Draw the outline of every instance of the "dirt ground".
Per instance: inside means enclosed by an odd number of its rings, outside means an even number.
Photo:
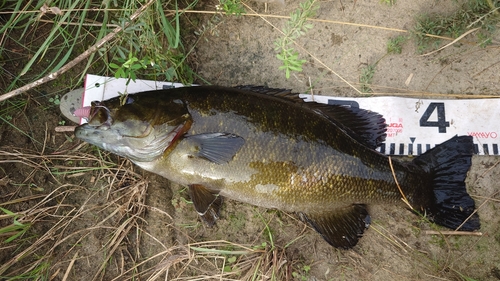
[[[316,233],[293,215],[226,200],[217,225],[210,229],[200,222],[183,187],[135,167],[128,161],[95,149],[76,140],[71,133],[57,133],[53,130],[64,119],[55,105],[48,102],[46,97],[69,90],[56,82],[31,93],[27,105],[16,99],[2,107],[2,113],[11,114],[10,125],[3,119],[0,128],[0,207],[21,213],[20,221],[34,224],[17,244],[0,242],[0,280],[45,266],[46,280],[500,280],[500,197],[499,192],[500,156],[475,156],[467,180],[468,191],[475,200],[481,220],[481,236],[430,234],[426,231],[447,230],[429,223],[400,206],[369,206],[373,223],[353,250],[341,250],[331,247]],[[264,15],[288,15],[297,8],[300,1],[291,0],[285,6],[271,5],[266,13],[263,3],[247,3],[264,17],[188,14],[184,20],[185,46],[195,46],[189,59],[200,79],[195,82],[232,86],[244,84],[263,85],[305,92],[312,88],[316,94],[338,96],[356,96],[360,95],[331,71],[333,71],[358,88],[362,68],[377,62],[371,87],[374,92],[401,96],[411,93],[423,98],[439,95],[443,98],[450,94],[500,96],[500,36],[497,32],[490,45],[483,48],[474,43],[473,35],[439,52],[425,56],[419,55],[414,39],[404,42],[402,53],[386,55],[386,44],[391,37],[410,34],[393,29],[412,30],[417,16],[428,13],[451,14],[459,5],[458,1],[398,0],[392,6],[376,1],[361,0],[321,1],[316,18],[337,22],[314,22],[314,27],[297,42],[299,52],[307,61],[302,72],[293,74],[287,81],[274,52],[274,40],[281,35],[275,28],[282,28],[286,20]],[[0,228],[11,224],[12,218],[0,215]],[[214,5],[208,2],[199,5],[198,9],[215,10]]]

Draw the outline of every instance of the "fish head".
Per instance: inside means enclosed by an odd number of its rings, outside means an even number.
[[[163,155],[166,149],[188,130],[191,124],[191,118],[185,104],[180,100],[172,99],[168,100],[129,95],[126,100],[115,98],[103,102],[96,101],[92,102],[88,118],[88,123],[77,127],[75,131],[75,136],[80,139],[112,153],[128,158],[135,162],[151,162]]]

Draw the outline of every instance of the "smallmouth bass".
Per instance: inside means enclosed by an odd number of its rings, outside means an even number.
[[[304,102],[298,95],[286,90],[247,86],[236,88],[201,86],[143,92],[131,95],[124,100],[118,98],[92,103],[88,123],[77,127],[75,133],[78,138],[118,155],[128,158],[141,168],[187,186],[196,211],[208,225],[213,225],[218,217],[223,197],[259,206],[297,213],[303,221],[308,223],[331,245],[341,248],[354,247],[371,221],[366,208],[367,204],[400,204],[402,196],[418,212],[424,213],[436,223],[450,228],[470,231],[480,229],[479,217],[475,212],[475,203],[467,193],[464,181],[471,162],[473,151],[472,136],[457,136],[408,162],[391,160],[374,149],[385,140],[386,122],[380,114],[357,108]]]

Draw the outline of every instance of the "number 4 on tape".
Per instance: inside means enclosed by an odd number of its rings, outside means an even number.
[[[430,103],[426,110],[420,119],[420,126],[423,127],[438,127],[439,131],[439,133],[446,133],[446,128],[450,126],[449,122],[446,121],[445,112],[445,107],[444,103],[438,102],[434,102]],[[429,121],[429,119],[432,114],[432,113],[437,110],[437,121]]]

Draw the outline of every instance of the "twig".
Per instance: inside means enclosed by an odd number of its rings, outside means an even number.
[[[85,26],[100,27],[104,24],[102,23],[97,22],[95,23],[83,23],[83,24],[71,22],[57,22],[57,24],[62,25],[67,25],[78,26],[80,25]],[[39,22],[42,22],[55,24],[56,22],[52,20],[48,20],[40,19]],[[115,24],[107,24],[107,27],[119,27],[119,25]]]
[[[314,101],[315,101],[314,98],[314,94],[313,87],[310,76],[308,77],[309,81],[309,84],[311,96],[311,100]]]
[[[407,30],[373,25],[348,22],[331,20],[325,19],[318,19],[308,18],[307,21],[324,23],[333,24],[343,25],[376,29],[395,32],[405,33],[409,33],[411,31]],[[256,12],[247,5],[244,5],[253,13],[246,13],[241,16],[251,16],[265,18],[269,18],[290,19],[290,16],[275,15],[265,14],[260,14]],[[227,13],[220,11],[211,11],[189,10],[182,10],[182,13],[212,14],[219,14],[226,15]],[[444,40],[453,41],[454,38],[443,36],[426,33],[423,34],[423,36]],[[174,10],[165,10],[165,12],[173,13],[177,12]]]
[[[455,39],[451,42],[440,48],[431,52],[421,55],[422,56],[427,56],[440,51],[454,44],[459,41],[466,36],[471,33],[478,30],[480,28],[474,28],[462,34],[462,35]]]
[[[77,126],[58,126],[56,127],[55,128],[55,132],[74,132],[74,131],[76,127]]]
[[[448,279],[439,277],[434,275],[428,274],[424,272],[424,275],[430,277],[429,281],[431,279],[433,279],[446,281],[450,280]]]
[[[495,167],[499,164],[500,164],[500,161],[497,161],[496,163],[489,168],[484,172],[481,174],[479,178],[482,178],[483,177],[488,173]]]
[[[340,21],[321,19],[316,19],[308,18],[307,21],[326,23],[344,25],[370,28],[404,33],[408,33],[410,31],[406,30],[388,27],[370,25]],[[249,13],[242,14],[242,16],[258,17],[265,18],[270,18],[289,19],[292,17],[288,16],[277,15],[265,14],[260,14],[256,12],[247,5],[243,4],[253,12]],[[220,11],[211,11],[189,10],[182,10],[183,13],[209,14],[220,14],[227,15],[227,13]],[[449,40],[452,38],[439,36],[429,34],[425,34],[425,36],[435,37]],[[175,13],[175,10],[165,10],[165,12]]]
[[[495,199],[483,196],[473,195],[471,195],[471,197],[481,199],[485,199],[491,201],[500,203],[500,199]]]
[[[0,96],[0,102],[21,94],[31,89],[55,79],[60,75],[64,73],[88,57],[102,47],[106,43],[112,39],[120,32],[125,28],[129,26],[131,21],[133,21],[137,18],[143,13],[145,9],[149,7],[152,3],[157,2],[154,0],[150,0],[134,13],[130,17],[130,21],[125,23],[124,27],[117,27],[111,32],[105,36],[95,44],[88,49],[80,55],[62,67],[58,70],[44,77],[26,85],[7,93]]]
[[[481,236],[484,234],[481,232],[477,232],[459,231],[440,231],[426,230],[424,233],[427,235],[450,235],[469,236]]]
[[[78,256],[79,252],[77,251],[74,255],[70,263],[67,268],[62,280],[64,281],[68,280],[69,275],[74,264]]]
[[[485,71],[489,69],[499,63],[500,63],[500,61],[498,61],[494,63],[485,68],[471,76],[473,78],[474,78],[479,75],[483,73]]]
[[[482,16],[475,21],[468,25],[466,28],[469,28],[473,26],[477,23],[482,20],[489,15],[493,13],[497,13],[498,12],[496,11],[500,9],[500,7],[497,7],[486,14]],[[492,5],[493,7],[495,6],[493,5]]]
[[[444,94],[436,93],[421,91],[414,91],[412,92],[378,92],[370,93],[370,96],[384,96],[405,97],[409,97],[421,98],[423,97],[428,98],[432,98],[445,97],[449,98],[472,99],[499,99],[499,95],[477,95],[455,94]]]
[[[399,191],[402,196],[402,200],[411,210],[415,210],[414,209],[409,202],[401,188],[398,182],[394,169],[392,164],[392,160],[390,156],[388,158],[390,167],[391,169],[392,174]]]
[[[494,193],[487,199],[477,208],[464,220],[464,222],[458,226],[455,230],[456,231],[460,229],[473,215],[477,213],[477,211],[481,208],[488,202],[489,202],[490,198],[492,198],[498,194],[500,193],[500,191],[498,191]]]

